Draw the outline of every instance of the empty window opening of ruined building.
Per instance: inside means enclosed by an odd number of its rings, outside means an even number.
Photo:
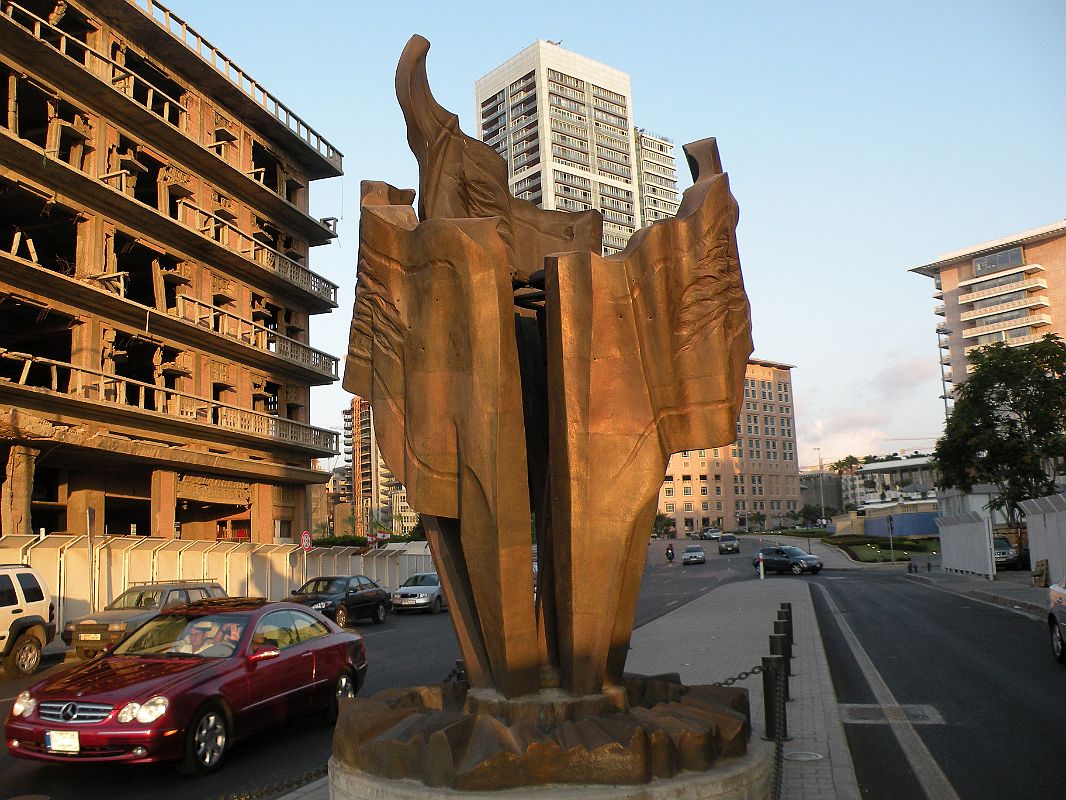
[[[174,308],[176,304],[176,285],[163,280],[164,273],[176,270],[179,260],[151,247],[124,233],[116,232],[114,248],[114,272],[123,275],[126,298],[140,304],[163,311]]]
[[[13,383],[67,393],[70,386],[70,369],[36,360],[45,359],[63,364],[71,363],[73,335],[72,330],[77,321],[69,315],[8,296],[0,297],[0,377]]]
[[[0,180],[0,249],[15,257],[35,263],[50,270],[72,277],[75,273],[79,221],[84,221],[73,211],[47,197],[4,180]]]
[[[164,71],[134,51],[127,49],[125,56],[125,67],[142,80],[133,81],[132,95],[135,100],[176,126],[181,124],[181,110],[177,104],[182,102],[184,91],[181,85],[169,78]]]
[[[279,184],[279,162],[264,146],[253,140],[252,147],[252,168],[251,177],[265,185],[273,191],[277,193]]]
[[[153,410],[161,410],[161,398],[157,398],[156,386],[161,383],[157,378],[158,345],[135,336],[119,332],[116,336],[114,349],[110,354],[115,374],[128,379],[124,386],[125,392],[118,400],[128,405]]]
[[[53,98],[37,86],[27,80],[21,80],[16,82],[16,133],[22,138],[36,145],[42,149],[46,148],[48,125],[52,110]]]

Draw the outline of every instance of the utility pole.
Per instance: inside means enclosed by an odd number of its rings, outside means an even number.
[[[820,501],[820,509],[821,519],[824,519],[825,515],[824,506],[824,480],[823,465],[820,447],[814,447],[818,454],[819,479]]]

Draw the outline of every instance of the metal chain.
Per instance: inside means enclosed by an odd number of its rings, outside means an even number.
[[[461,682],[467,680],[467,675],[465,669],[465,665],[462,659],[457,659],[456,664],[452,671],[446,676],[443,682]]]
[[[261,800],[286,794],[327,775],[328,771],[327,764],[320,767],[271,785],[228,795],[219,795],[219,800]]]
[[[763,670],[762,665],[757,665],[746,671],[741,671],[738,675],[712,684],[713,685],[726,687],[731,686],[738,681],[744,680],[754,675],[760,674]]]

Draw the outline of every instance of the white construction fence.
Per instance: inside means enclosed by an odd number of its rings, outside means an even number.
[[[982,575],[992,580],[995,575],[991,525],[988,519],[975,512],[966,512],[958,516],[937,518],[937,523],[940,532],[941,564],[944,570],[958,573]]]
[[[362,553],[354,547],[313,547],[305,553],[297,544],[250,544],[228,541],[181,540],[130,536],[110,536],[94,539],[91,554],[88,536],[54,534],[41,537],[12,535],[0,536],[0,563],[27,563],[39,570],[56,600],[59,629],[68,620],[103,608],[134,582],[214,578],[233,596],[257,596],[279,601],[312,577],[323,575],[364,575],[393,590],[412,574],[436,571],[427,542],[393,543]]]
[[[1026,514],[1026,523],[1031,563],[1035,568],[1038,561],[1044,560],[1048,562],[1047,576],[1050,582],[1062,582],[1066,576],[1066,496],[1058,494],[1024,501],[1018,504]]]

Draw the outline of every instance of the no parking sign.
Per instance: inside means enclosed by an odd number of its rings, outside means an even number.
[[[310,533],[306,530],[302,532],[300,539],[300,543],[302,548],[305,552],[310,550],[312,547],[312,538]]]

